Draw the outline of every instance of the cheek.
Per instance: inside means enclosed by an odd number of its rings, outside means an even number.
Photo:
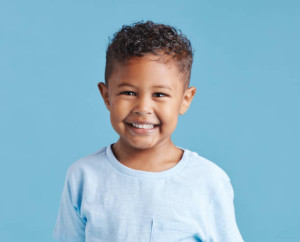
[[[125,117],[124,113],[123,115],[121,108],[120,110],[116,109],[113,109],[113,112],[110,112],[110,118],[111,124],[114,130],[120,135],[120,131],[121,133],[124,128],[124,124],[123,121]]]
[[[111,111],[110,109],[111,117],[114,117],[116,119],[123,119],[126,114],[126,113],[128,110],[128,108],[126,108],[126,104],[125,106],[123,102],[113,102],[111,105]]]
[[[169,105],[165,105],[161,106],[161,108],[158,115],[163,123],[165,123],[164,122],[169,124],[174,123],[176,125],[179,112],[179,108],[180,108],[177,103],[173,103],[171,106],[169,102]]]

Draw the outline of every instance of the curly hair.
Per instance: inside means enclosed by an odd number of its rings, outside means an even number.
[[[187,37],[180,31],[171,26],[162,24],[157,24],[150,21],[145,22],[141,21],[130,25],[123,25],[121,29],[113,35],[113,37],[110,41],[106,53],[105,79],[105,83],[108,84],[108,80],[113,70],[114,64],[126,64],[132,57],[142,57],[147,54],[152,54],[158,56],[160,61],[161,60],[165,62],[173,61],[176,65],[181,76],[187,86],[189,85],[190,78],[193,59],[193,52],[191,43]]]

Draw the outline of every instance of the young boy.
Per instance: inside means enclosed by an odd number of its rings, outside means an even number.
[[[60,241],[149,242],[205,241],[224,242],[236,242],[243,241],[236,224],[233,202],[233,190],[229,178],[223,170],[210,161],[189,150],[176,147],[171,140],[171,135],[176,127],[178,115],[183,115],[187,110],[196,92],[195,87],[189,87],[189,83],[193,56],[190,41],[173,27],[148,21],[122,27],[114,36],[108,47],[106,56],[105,83],[99,83],[99,88],[106,106],[110,113],[111,124],[119,136],[118,141],[78,161],[68,168],[58,216],[53,236]]]

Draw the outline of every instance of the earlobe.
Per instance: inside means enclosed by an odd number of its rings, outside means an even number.
[[[191,87],[187,89],[184,94],[182,103],[179,114],[183,115],[188,109],[192,101],[194,96],[196,93],[197,89],[195,87]]]
[[[108,110],[110,110],[110,106],[108,92],[108,88],[106,84],[102,82],[100,82],[99,84],[98,82],[98,87],[102,97],[106,106]]]

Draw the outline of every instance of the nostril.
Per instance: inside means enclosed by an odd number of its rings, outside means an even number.
[[[135,110],[133,113],[141,115],[153,114],[152,113],[151,111],[139,110]]]

